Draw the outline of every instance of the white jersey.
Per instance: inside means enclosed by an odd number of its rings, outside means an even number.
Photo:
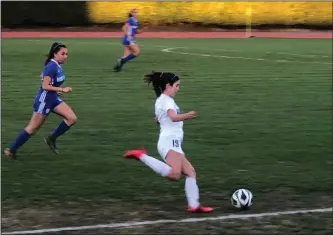
[[[157,117],[158,121],[160,124],[160,137],[173,136],[175,136],[181,139],[183,139],[184,132],[183,131],[183,121],[179,121],[175,122],[171,120],[167,113],[169,109],[170,109],[174,110],[177,114],[181,113],[179,108],[175,102],[174,99],[169,96],[162,94],[157,99],[155,103],[155,116]]]

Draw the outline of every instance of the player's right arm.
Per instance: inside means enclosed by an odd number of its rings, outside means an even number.
[[[125,23],[122,28],[122,30],[124,33],[125,34],[128,36],[128,39],[131,39],[131,34],[129,30],[129,29],[131,22],[129,18]]]
[[[177,114],[177,113],[175,109],[175,105],[173,101],[169,100],[164,100],[163,104],[162,105],[163,109],[167,112],[167,114],[169,117],[173,122],[182,121],[189,119],[195,118],[196,117],[196,113],[195,111],[187,112],[189,113]]]
[[[122,31],[126,34],[127,34],[128,27],[129,25],[127,21],[122,27]]]
[[[53,67],[48,67],[44,69],[43,74],[42,89],[48,91],[64,92],[65,93],[73,91],[71,87],[66,87],[64,88],[52,86],[53,82],[52,81],[52,77],[55,78],[56,78],[56,73],[57,69]]]
[[[51,85],[50,86],[52,78],[49,76],[44,76],[43,79],[42,86],[43,90],[50,91],[62,92],[67,93],[72,91],[72,88],[70,87],[65,87],[63,88],[59,87],[55,87]]]

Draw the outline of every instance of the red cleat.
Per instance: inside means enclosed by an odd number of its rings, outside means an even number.
[[[188,206],[187,211],[193,213],[209,213],[213,212],[213,208],[209,207],[198,206],[197,208],[192,207]]]
[[[139,150],[131,150],[126,152],[123,156],[123,157],[128,158],[132,158],[137,160],[141,160],[140,159],[144,153],[145,155],[146,153],[146,151],[141,149]]]

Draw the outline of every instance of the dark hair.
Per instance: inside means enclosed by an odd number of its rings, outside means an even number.
[[[136,8],[132,8],[134,9],[131,9],[128,15],[128,17],[133,17],[133,14],[132,14],[135,10],[136,12]]]
[[[167,84],[172,85],[177,81],[180,79],[176,74],[169,72],[158,72],[152,71],[152,73],[146,74],[145,73],[144,80],[144,81],[148,83],[148,86],[151,82],[153,87],[153,88],[157,97],[159,97],[163,92],[166,88],[166,86]]]
[[[60,51],[61,48],[65,48],[67,47],[63,44],[58,42],[54,42],[51,47],[44,64],[45,66],[53,57],[54,59],[54,54]]]

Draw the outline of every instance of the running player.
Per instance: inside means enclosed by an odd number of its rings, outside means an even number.
[[[135,37],[140,31],[138,27],[138,22],[137,17],[138,13],[137,9],[132,9],[129,13],[129,17],[122,28],[123,32],[124,30],[124,35],[122,39],[122,44],[124,47],[124,53],[122,58],[118,59],[116,64],[114,67],[114,71],[116,72],[120,72],[122,68],[123,65],[129,61],[139,56],[140,51],[139,47],[136,43]]]
[[[182,174],[186,176],[185,191],[188,203],[187,212],[199,212],[208,213],[213,211],[214,208],[201,206],[199,202],[199,189],[196,180],[196,176],[194,168],[185,156],[181,146],[184,134],[183,129],[183,121],[189,119],[196,118],[196,112],[192,111],[187,113],[181,114],[179,108],[173,98],[179,89],[179,77],[173,73],[165,72],[153,72],[150,74],[145,75],[145,80],[148,84],[152,83],[157,99],[155,103],[155,119],[160,125],[160,130],[159,139],[157,145],[157,149],[165,163],[147,155],[145,151],[140,149],[127,151],[124,155],[125,158],[131,158],[142,161],[145,164],[158,174],[171,180],[179,180]]]
[[[54,153],[58,153],[56,145],[56,139],[70,129],[70,127],[76,123],[77,117],[69,106],[64,102],[63,102],[59,96],[62,93],[67,93],[72,91],[72,87],[60,87],[66,79],[61,66],[67,60],[68,52],[66,47],[63,43],[54,42],[51,47],[44,65],[44,69],[42,74],[41,85],[34,100],[33,107],[34,112],[29,123],[19,134],[10,147],[4,150],[4,154],[10,159],[16,159],[15,155],[18,149],[41,127],[49,113],[53,112],[64,118],[64,119],[56,129],[48,136],[44,138],[45,143],[49,146]]]

